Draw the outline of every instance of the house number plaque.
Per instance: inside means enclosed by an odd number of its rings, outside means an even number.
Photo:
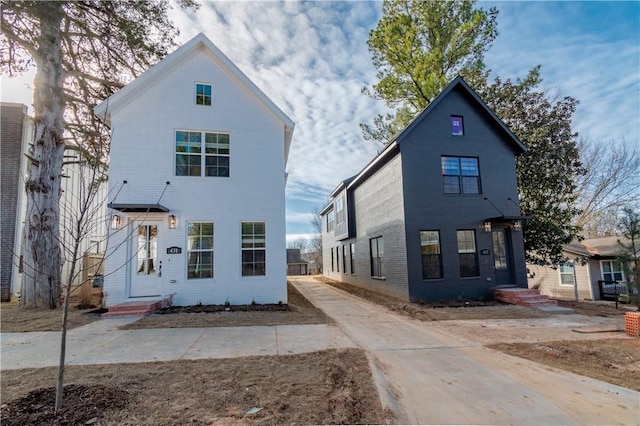
[[[168,247],[166,251],[168,255],[169,254],[180,254],[182,253],[182,249],[181,247],[173,246],[172,247]]]
[[[482,249],[480,253],[482,254],[480,255],[490,255],[490,250],[488,249]]]

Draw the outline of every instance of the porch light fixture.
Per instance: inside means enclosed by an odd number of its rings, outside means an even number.
[[[491,222],[487,221],[488,222],[484,222],[482,226],[482,230],[485,232],[491,232],[492,228]]]
[[[177,220],[175,215],[169,215],[168,220],[169,228],[172,229],[176,229],[177,224]]]
[[[512,225],[512,230],[515,232],[520,232],[522,228],[521,223],[520,221],[514,221]]]
[[[111,223],[111,229],[112,229],[116,230],[120,228],[121,223],[121,219],[119,215],[115,214],[112,216]]]

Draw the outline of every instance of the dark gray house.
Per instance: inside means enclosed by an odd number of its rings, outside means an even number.
[[[286,248],[287,262],[287,275],[308,275],[309,271],[309,263],[302,259],[301,250],[297,248]]]
[[[323,223],[323,250],[324,276],[414,302],[459,299],[493,298],[491,288],[502,284],[526,288],[527,280],[521,224],[523,219],[518,202],[515,157],[527,150],[523,144],[467,84],[458,76],[388,145],[356,175],[340,183],[330,195],[330,202],[320,213]]]

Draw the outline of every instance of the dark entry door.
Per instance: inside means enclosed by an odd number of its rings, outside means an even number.
[[[512,284],[512,269],[510,236],[506,229],[497,229],[492,231],[495,276],[497,285],[506,284]]]

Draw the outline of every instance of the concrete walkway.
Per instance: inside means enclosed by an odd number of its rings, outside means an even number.
[[[484,348],[483,342],[466,328],[463,333],[456,333],[456,322],[445,321],[433,323],[417,321],[397,314],[309,278],[302,277],[294,279],[294,285],[306,298],[336,321],[338,325],[356,344],[367,352],[381,396],[384,402],[398,413],[400,422],[411,424],[473,424],[566,425],[577,424],[606,425],[615,424],[640,425],[640,393],[624,388],[541,365]],[[559,316],[555,321],[567,321],[569,331],[576,320],[577,315]],[[538,320],[527,320],[530,325]],[[497,323],[490,321],[494,329]],[[551,321],[545,318],[542,323]]]
[[[353,343],[335,326],[326,324],[236,327],[188,328],[118,330],[119,326],[135,321],[137,318],[115,318],[100,320],[69,331],[67,337],[66,365],[79,365],[161,361],[187,359],[225,358],[258,355],[281,355],[310,352],[332,348],[354,347]],[[57,366],[59,361],[60,332],[33,332],[29,333],[1,333],[0,370]]]

